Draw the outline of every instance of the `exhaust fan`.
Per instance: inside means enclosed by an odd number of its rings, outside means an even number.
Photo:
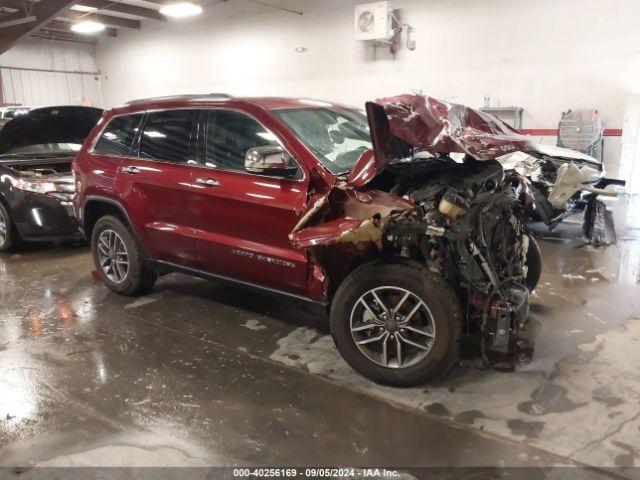
[[[391,2],[387,1],[381,1],[377,2],[365,4],[355,6],[355,32],[357,40],[382,41],[391,39],[394,33],[392,26],[392,9]]]

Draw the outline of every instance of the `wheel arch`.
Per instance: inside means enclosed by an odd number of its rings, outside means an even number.
[[[365,258],[354,267],[341,276],[336,283],[334,282],[329,300],[331,303],[335,296],[336,292],[345,281],[356,274],[363,269],[384,265],[391,264],[411,265],[412,266],[419,269],[424,267],[424,264],[422,264],[417,260],[396,255],[384,255],[386,256],[372,257]]]
[[[122,219],[136,237],[132,222],[123,205],[119,202],[109,198],[97,196],[89,196],[84,204],[82,214],[82,228],[86,237],[90,239],[94,227],[97,221],[102,217],[108,215],[113,215]]]

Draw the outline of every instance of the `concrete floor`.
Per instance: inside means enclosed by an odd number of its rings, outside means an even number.
[[[93,279],[88,247],[34,248],[0,258],[0,466],[30,465],[59,466],[100,465],[172,466],[239,465],[470,466],[545,466],[583,464],[599,467],[633,467],[640,462],[640,199],[614,202],[619,243],[601,251],[571,239],[580,225],[568,223],[541,242],[544,259],[544,275],[533,299],[532,322],[526,334],[534,349],[509,367],[484,369],[473,355],[464,359],[445,382],[404,390],[381,387],[358,377],[341,359],[332,345],[324,313],[294,301],[272,298],[175,274],[161,278],[151,295],[137,299],[118,297]]]

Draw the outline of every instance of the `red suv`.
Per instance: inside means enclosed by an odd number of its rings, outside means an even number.
[[[211,94],[138,100],[105,113],[73,163],[77,189],[74,212],[91,244],[97,270],[110,290],[129,296],[149,291],[159,275],[176,271],[294,297],[330,307],[332,333],[339,351],[353,368],[375,381],[397,385],[417,384],[443,372],[455,362],[462,330],[479,332],[489,347],[507,348],[512,334],[524,325],[528,311],[528,293],[539,277],[539,254],[520,218],[522,178],[507,178],[494,156],[504,153],[504,137],[494,155],[469,155],[463,164],[452,161],[447,152],[457,151],[449,141],[444,148],[402,137],[395,120],[381,103],[369,103],[365,112],[330,103],[304,99],[242,98]],[[498,128],[486,119],[489,133]],[[417,117],[409,111],[406,122]]]

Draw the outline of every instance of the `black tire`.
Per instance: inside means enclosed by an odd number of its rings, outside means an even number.
[[[526,259],[527,265],[527,276],[525,280],[526,285],[531,292],[537,287],[542,273],[542,255],[538,244],[532,236],[529,236],[529,246]]]
[[[104,216],[97,221],[93,229],[91,237],[91,249],[94,262],[97,271],[105,285],[111,290],[119,294],[127,296],[136,296],[150,292],[157,280],[157,273],[145,267],[144,254],[137,240],[129,229],[120,218],[113,216]],[[128,257],[128,270],[122,281],[116,282],[109,278],[101,266],[98,256],[98,244],[100,235],[107,230],[115,231],[122,241]]]
[[[457,361],[462,331],[462,313],[460,303],[455,292],[444,279],[416,263],[399,260],[390,262],[377,262],[363,265],[350,274],[339,287],[333,300],[330,318],[332,335],[337,349],[353,369],[374,382],[393,386],[406,387],[422,384],[437,377],[444,376]],[[436,334],[427,356],[415,364],[400,368],[389,368],[374,362],[361,352],[351,332],[351,313],[362,295],[371,290],[383,286],[400,288],[410,292],[423,301],[430,311],[435,326]]]
[[[0,202],[0,229],[2,229],[2,225],[4,225],[4,236],[0,230],[0,253],[11,251],[17,244],[18,238],[18,234],[13,223],[13,221],[9,212],[2,202]]]

